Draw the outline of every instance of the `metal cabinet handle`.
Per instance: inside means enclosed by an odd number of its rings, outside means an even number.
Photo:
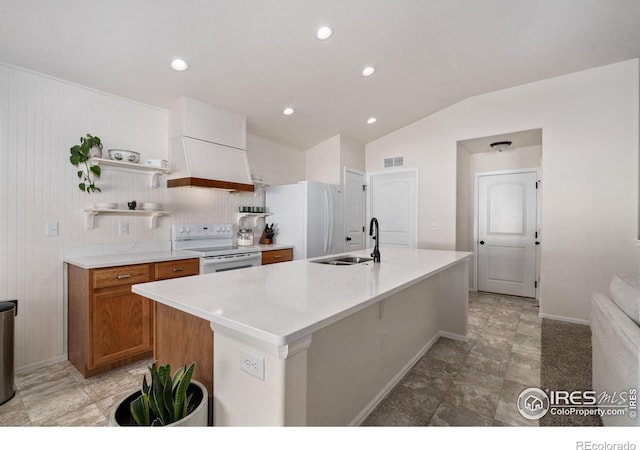
[[[280,258],[283,256],[281,255],[274,255],[273,258],[276,259]]]
[[[182,267],[176,267],[171,269],[173,270],[171,271],[175,272],[179,272],[184,271],[184,268]]]
[[[131,278],[132,275],[130,274],[125,274],[121,275],[117,275],[117,277],[116,278],[120,280],[120,279],[124,279]]]

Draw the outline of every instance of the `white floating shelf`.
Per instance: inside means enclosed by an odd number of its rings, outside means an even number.
[[[267,216],[271,215],[271,213],[260,213],[242,212],[238,212],[237,214],[236,212],[236,217],[238,225],[240,225],[241,220],[245,217],[253,217],[254,225],[252,226],[256,226],[257,220],[257,219],[261,217],[263,218]]]
[[[243,212],[239,212],[235,214],[238,217],[247,216],[264,217],[272,214],[270,213],[261,213]]]
[[[170,215],[170,211],[159,211],[137,210],[101,209],[91,208],[86,208],[84,211],[86,215],[86,222],[85,227],[89,230],[94,228],[94,217],[98,215],[112,214],[129,215],[138,215],[149,216],[149,228],[152,229],[156,227],[157,218],[161,216]]]
[[[149,175],[150,179],[150,187],[157,187],[157,180],[160,175],[171,173],[169,169],[144,165],[143,164],[126,162],[102,158],[93,158],[88,161],[93,165],[95,165],[105,168],[103,169],[113,170],[136,173],[141,173]]]

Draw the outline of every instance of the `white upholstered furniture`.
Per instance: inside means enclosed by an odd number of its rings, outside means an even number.
[[[617,274],[612,278],[608,296],[597,292],[592,293],[592,310],[591,315],[593,388],[599,396],[605,392],[609,395],[626,393],[627,398],[631,389],[635,389],[636,395],[640,387],[640,274],[631,275]],[[605,426],[640,426],[640,421],[637,408],[634,414],[629,411],[623,415],[603,415],[602,419]],[[607,404],[602,402],[603,407]]]

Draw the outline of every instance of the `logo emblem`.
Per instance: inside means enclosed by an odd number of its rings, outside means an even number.
[[[519,411],[522,416],[528,419],[535,420],[539,419],[547,413],[549,409],[549,398],[545,392],[538,388],[527,388],[518,396],[517,405]]]

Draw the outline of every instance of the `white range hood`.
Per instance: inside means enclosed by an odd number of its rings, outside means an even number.
[[[167,187],[204,187],[240,191],[254,191],[246,150],[246,117],[224,111],[207,104],[188,98],[182,97],[172,111],[171,175],[167,182]]]

